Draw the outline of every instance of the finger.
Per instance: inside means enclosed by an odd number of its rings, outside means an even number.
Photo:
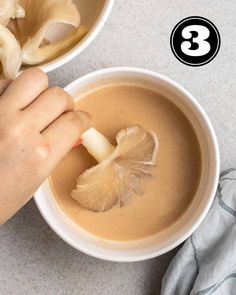
[[[69,112],[63,114],[42,132],[42,134],[48,144],[50,148],[51,153],[50,160],[51,161],[50,166],[53,167],[71,150],[73,146],[80,137],[87,129],[91,127],[91,123],[92,121],[90,116],[88,113],[81,111],[75,111]]]
[[[79,139],[73,146],[73,148],[76,148],[80,146],[83,142],[83,141],[80,137]]]
[[[47,89],[48,85],[48,79],[46,74],[39,69],[35,68],[31,68],[26,70],[12,82],[2,95],[0,100],[4,100],[4,105],[9,109],[19,110],[24,108],[28,105],[40,95],[43,91]]]
[[[43,92],[36,100],[23,110],[27,119],[37,130],[42,131],[58,117],[63,113],[74,109],[74,101],[71,95],[70,95],[61,88],[56,86],[51,88],[50,88]]]
[[[0,95],[4,94],[3,93],[10,84],[11,82],[11,80],[7,79],[2,79],[4,80],[0,80]]]

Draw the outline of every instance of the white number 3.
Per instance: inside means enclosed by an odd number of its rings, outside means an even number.
[[[205,41],[210,35],[210,31],[206,27],[199,25],[190,25],[183,29],[182,34],[183,38],[186,39],[192,39],[192,41],[186,41],[182,42],[181,47],[182,52],[190,56],[201,56],[205,55],[210,51],[211,47],[209,43],[210,42]],[[193,43],[197,43],[198,44],[198,48],[193,50],[194,49],[190,49]],[[193,38],[192,38],[192,31],[197,32],[198,36]]]

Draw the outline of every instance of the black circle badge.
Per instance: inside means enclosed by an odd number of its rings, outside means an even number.
[[[187,65],[192,66],[200,66],[204,65],[208,63],[215,58],[220,48],[220,36],[219,32],[216,27],[212,22],[205,18],[197,16],[193,16],[184,19],[177,24],[173,30],[171,36],[170,40],[171,48],[174,54],[178,60]]]

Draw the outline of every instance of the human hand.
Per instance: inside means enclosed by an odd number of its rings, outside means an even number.
[[[72,97],[62,89],[58,87],[54,87],[48,88],[48,82],[47,75],[38,69],[32,68],[24,72],[13,82],[3,80],[0,84],[0,193],[0,225],[6,221],[30,199],[39,186],[47,177],[58,163],[73,146],[83,132],[91,126],[91,118],[87,113],[80,111],[74,111],[74,103]]]

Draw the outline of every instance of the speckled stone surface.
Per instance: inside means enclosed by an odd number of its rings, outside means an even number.
[[[50,74],[50,83],[64,86],[81,75],[105,67],[125,65],[144,67],[165,74],[178,81],[192,93],[205,109],[214,125],[220,146],[221,154],[221,169],[236,167],[236,71],[235,67],[236,59],[236,32],[233,28],[233,21],[235,17],[236,7],[234,0],[197,0],[137,0],[116,0],[112,14],[104,29],[90,47],[70,63]],[[148,261],[133,263],[114,263],[101,261],[87,256],[73,249],[54,234],[41,217],[33,201],[32,201],[11,220],[0,229],[0,295],[19,294],[67,295],[71,294],[82,295],[144,295],[159,294],[162,277],[169,262],[175,251]],[[208,65],[198,68],[191,68],[180,63],[172,54],[169,44],[169,37],[174,25],[183,18],[192,15],[205,16],[215,23],[221,33],[222,45],[219,53],[215,60]]]

